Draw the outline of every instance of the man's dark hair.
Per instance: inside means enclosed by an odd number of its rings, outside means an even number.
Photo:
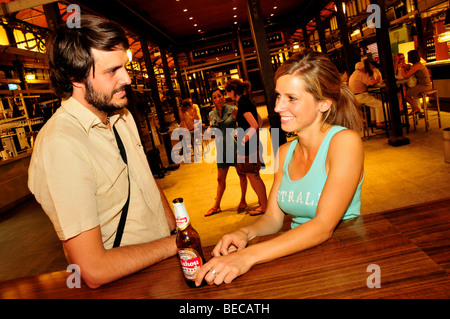
[[[97,16],[82,14],[80,21],[80,27],[70,28],[64,23],[55,29],[47,39],[46,44],[47,53],[50,70],[50,77],[53,89],[56,95],[61,98],[68,98],[72,95],[73,89],[72,82],[80,82],[84,83],[88,76],[90,69],[94,66],[94,62],[91,51],[92,48],[104,51],[113,51],[119,49],[127,50],[129,46],[125,31],[116,23],[106,19]]]

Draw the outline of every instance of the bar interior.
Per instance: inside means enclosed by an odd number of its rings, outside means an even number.
[[[0,298],[168,298],[268,299],[285,298],[417,298],[448,299],[450,279],[450,183],[450,9],[448,0],[353,0],[349,1],[263,0],[210,1],[204,0],[136,0],[98,1],[0,0]],[[52,89],[49,64],[46,57],[46,35],[60,23],[77,23],[77,17],[86,13],[99,15],[115,21],[125,29],[129,44],[126,69],[131,80],[130,91],[133,96],[130,110],[134,116],[151,171],[170,203],[177,197],[183,198],[192,223],[199,234],[208,260],[213,248],[222,236],[257,220],[248,213],[259,207],[257,195],[249,185],[246,196],[247,209],[238,212],[236,208],[241,191],[239,178],[232,168],[228,174],[220,212],[205,218],[216,197],[217,169],[213,139],[193,143],[192,153],[201,155],[179,161],[171,153],[179,141],[171,135],[181,124],[179,111],[184,100],[191,99],[202,122],[202,134],[211,124],[210,112],[215,108],[211,93],[212,88],[224,89],[230,78],[251,82],[251,94],[261,120],[260,133],[265,166],[260,173],[269,194],[276,168],[273,147],[294,140],[296,135],[291,133],[272,134],[271,129],[281,129],[280,116],[275,111],[274,73],[287,59],[306,48],[325,53],[338,69],[343,83],[352,89],[350,77],[358,70],[360,63],[373,65],[382,77],[377,84],[369,85],[367,94],[378,101],[381,111],[368,102],[359,102],[364,124],[360,135],[364,151],[364,179],[361,196],[361,216],[341,222],[330,239],[319,246],[273,261],[257,265],[244,275],[227,285],[190,288],[185,284],[178,260],[175,256],[96,289],[91,289],[81,282],[81,288],[68,289],[68,262],[52,224],[28,187],[28,170],[37,134],[62,104]],[[398,74],[396,59],[402,55],[408,60],[413,49],[418,52],[421,63],[428,71],[433,86],[410,103],[407,96],[409,81]],[[381,270],[381,288],[367,278]],[[290,221],[287,216],[282,230],[288,231]],[[225,96],[226,104],[236,104],[229,96]]]

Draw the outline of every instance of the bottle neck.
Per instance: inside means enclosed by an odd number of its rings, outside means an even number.
[[[176,222],[177,228],[181,231],[185,229],[190,225],[190,221],[189,216],[185,207],[184,203],[180,203],[174,203],[174,209]]]

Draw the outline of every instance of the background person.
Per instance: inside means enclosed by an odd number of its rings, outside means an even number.
[[[298,132],[298,138],[279,147],[279,170],[275,173],[273,185],[269,197],[267,211],[252,224],[222,237],[213,250],[213,258],[200,269],[195,283],[199,285],[203,278],[210,284],[229,283],[237,277],[246,273],[253,265],[269,261],[316,246],[331,238],[340,220],[360,216],[360,199],[363,176],[363,149],[359,131],[361,127],[361,116],[357,108],[353,93],[345,86],[341,84],[340,75],[336,67],[324,54],[308,50],[294,55],[280,66],[275,75],[277,97],[275,111],[281,116],[281,128],[286,132]],[[290,230],[272,239],[247,247],[247,243],[256,237],[277,233],[282,227],[286,213],[293,216]]]
[[[237,139],[237,170],[239,174],[245,174],[248,178],[252,187],[257,195],[260,206],[256,209],[248,213],[252,216],[260,215],[265,212],[267,205],[267,198],[265,185],[259,174],[261,166],[261,162],[259,158],[259,134],[258,115],[256,106],[249,97],[245,93],[249,89],[247,84],[238,79],[230,79],[226,84],[225,89],[229,97],[237,102],[238,111],[236,116],[237,126],[243,130],[238,130]]]
[[[236,122],[237,108],[231,105],[225,104],[224,92],[218,88],[211,92],[211,96],[215,107],[209,114],[209,119],[211,127],[220,130],[221,134],[215,137],[217,159],[218,177],[217,176],[218,184],[216,197],[214,205],[204,216],[209,216],[221,212],[220,203],[226,188],[226,179],[230,166],[236,167],[236,147],[233,132],[236,127]],[[236,210],[240,212],[244,211],[247,206],[245,198],[247,187],[247,179],[245,174],[238,174],[240,180],[241,194],[241,198]],[[233,153],[231,157],[226,153],[231,149]]]
[[[421,111],[414,99],[419,99],[420,93],[428,91],[432,89],[432,81],[431,83],[429,72],[425,65],[420,62],[420,56],[417,50],[412,50],[408,52],[408,62],[413,65],[409,68],[405,62],[401,67],[401,72],[403,77],[406,78],[413,76],[418,80],[415,86],[409,87],[406,90],[405,100],[412,106],[412,110],[410,113],[410,115]]]
[[[384,115],[383,110],[383,106],[382,101],[378,99],[373,96],[367,91],[367,87],[379,83],[379,79],[375,79],[367,73],[363,62],[358,62],[355,66],[355,70],[352,74],[349,79],[349,87],[354,94],[358,103],[367,105],[371,110],[371,119],[373,124],[376,124],[376,128],[383,128]]]
[[[180,127],[185,128],[190,131],[190,137],[192,148],[194,148],[194,130],[197,124],[197,129],[201,129],[201,122],[195,122],[201,120],[199,114],[193,104],[191,99],[187,98],[182,101],[179,112],[180,122]],[[190,146],[186,142],[183,135],[182,142],[184,146],[183,149],[190,150]]]
[[[135,121],[126,107],[128,102],[125,89],[131,82],[126,68],[128,40],[123,29],[115,23],[99,17],[82,14],[79,28],[69,28],[64,24],[57,28],[46,42],[52,85],[56,95],[62,99],[62,104],[40,131],[37,137],[30,164],[28,186],[51,220],[62,243],[69,263],[78,265],[81,270],[81,277],[88,286],[94,288],[131,274],[178,253],[174,238],[170,233],[176,227],[174,217],[168,202],[161,189],[154,179],[141,143]],[[128,204],[128,213],[120,246],[115,248],[119,221]],[[126,158],[121,156],[121,149],[125,150]]]

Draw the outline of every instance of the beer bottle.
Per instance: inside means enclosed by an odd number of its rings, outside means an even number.
[[[177,198],[173,200],[173,204],[178,232],[177,233],[176,241],[180,263],[186,282],[190,288],[196,288],[195,282],[196,276],[199,269],[206,261],[204,257],[199,235],[196,230],[192,227],[183,199],[184,198]],[[204,279],[201,286],[205,284]]]

